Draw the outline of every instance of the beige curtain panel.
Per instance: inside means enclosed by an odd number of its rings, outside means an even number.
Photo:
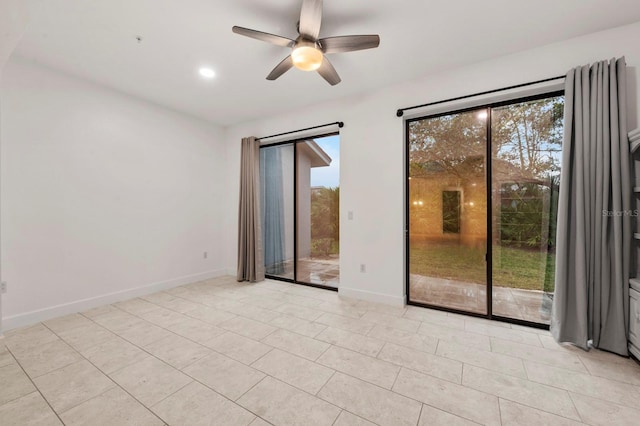
[[[242,138],[241,155],[241,164],[238,226],[238,257],[237,280],[255,282],[264,280],[265,274],[261,222],[260,189],[260,143],[255,137]]]

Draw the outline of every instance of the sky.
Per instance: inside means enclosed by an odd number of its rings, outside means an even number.
[[[330,166],[326,167],[316,167],[311,169],[311,186],[314,187],[318,186],[331,187],[339,187],[339,171],[340,167],[339,144],[339,135],[335,135],[322,138],[313,139],[328,155],[332,160]]]

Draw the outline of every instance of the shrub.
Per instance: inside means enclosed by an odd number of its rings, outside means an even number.
[[[322,238],[318,239],[313,239],[311,242],[311,256],[319,258],[320,257],[328,257],[331,251],[333,240],[330,238]]]

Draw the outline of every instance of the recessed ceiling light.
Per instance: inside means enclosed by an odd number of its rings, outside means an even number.
[[[201,67],[199,70],[199,74],[204,78],[210,79],[215,77],[215,73],[213,69],[206,67]]]

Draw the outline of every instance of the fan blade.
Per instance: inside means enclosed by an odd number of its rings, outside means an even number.
[[[285,47],[293,47],[295,41],[288,38],[267,33],[242,27],[237,26],[233,26],[232,31],[237,34],[252,38],[263,41],[273,44]]]
[[[306,38],[316,41],[318,38],[321,24],[323,1],[321,0],[303,0],[298,30],[299,34]]]
[[[289,55],[276,66],[266,78],[268,80],[275,80],[291,68],[293,67],[293,62],[291,56]]]
[[[340,83],[341,79],[333,66],[330,62],[327,57],[324,57],[321,65],[317,71],[327,82],[333,86]]]
[[[379,35],[357,35],[353,36],[342,36],[325,38],[318,41],[322,47],[322,51],[326,54],[347,52],[375,48],[379,47],[380,39]]]

